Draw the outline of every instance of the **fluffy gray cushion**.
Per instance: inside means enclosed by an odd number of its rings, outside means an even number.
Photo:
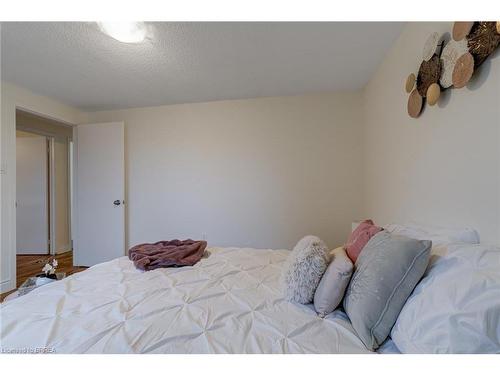
[[[356,332],[368,349],[373,350],[380,346],[388,336],[405,302],[423,275],[429,262],[432,241],[416,240],[382,231],[371,238],[365,246],[355,264],[355,270],[347,290],[344,300],[344,308]]]
[[[299,241],[288,257],[282,273],[282,280],[284,291],[285,299],[289,301],[296,302],[304,304],[312,302],[314,294],[320,280],[328,265],[328,249],[326,245],[322,240],[315,236],[306,236]]]
[[[323,275],[314,295],[314,306],[320,317],[324,317],[325,315],[329,314],[335,310],[341,302],[347,288],[353,272],[353,264],[342,247],[340,247],[335,249],[330,253],[333,258],[328,267]]]

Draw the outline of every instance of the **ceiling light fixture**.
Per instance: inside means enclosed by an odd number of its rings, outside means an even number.
[[[104,33],[121,42],[126,43],[140,43],[146,38],[147,34],[147,28],[144,22],[97,22],[100,29]]]

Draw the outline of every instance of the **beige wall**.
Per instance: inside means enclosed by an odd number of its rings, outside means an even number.
[[[407,95],[402,87],[409,72],[417,72],[421,57],[422,47],[428,35],[433,31],[448,32],[452,29],[452,23],[409,23],[364,92],[364,113],[365,135],[364,143],[365,213],[383,223],[412,220],[449,226],[470,226],[479,229],[482,241],[500,243],[500,54],[499,50],[482,66],[468,86],[459,90],[448,90],[435,107],[427,107],[418,119],[411,119],[406,112]]]
[[[39,135],[29,132],[28,132],[17,130],[16,132],[16,136],[17,138],[26,137],[36,137]]]
[[[360,98],[359,94],[336,94],[311,96],[242,100],[166,106],[94,113],[89,114],[89,122],[124,120],[126,133],[126,176],[129,245],[172,238],[202,238],[205,233],[211,245],[224,245],[281,248],[291,248],[302,235],[313,233],[321,236],[331,246],[342,244],[349,232],[351,220],[359,218],[361,211],[361,114],[359,110]]]
[[[73,130],[71,126],[51,119],[47,119],[31,113],[25,112],[18,110],[16,113],[16,128],[21,129],[27,131],[42,132],[42,133],[60,138],[71,138],[72,136]]]

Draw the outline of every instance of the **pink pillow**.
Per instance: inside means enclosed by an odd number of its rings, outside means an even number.
[[[348,256],[354,264],[355,263],[359,255],[366,244],[370,239],[372,237],[383,229],[383,228],[374,225],[374,221],[367,219],[360,223],[356,229],[351,233],[344,247],[346,251]]]

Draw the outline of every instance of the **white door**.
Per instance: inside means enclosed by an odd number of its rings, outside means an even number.
[[[47,141],[46,137],[33,135],[16,137],[16,242],[17,254],[48,254],[48,246],[49,232],[48,223],[49,219],[48,212],[48,154]]]
[[[125,255],[124,225],[124,122],[113,123],[89,124],[75,126],[74,132],[74,151],[75,167],[74,182],[75,204],[74,227],[75,231],[74,244],[74,265],[81,266],[89,266]]]

